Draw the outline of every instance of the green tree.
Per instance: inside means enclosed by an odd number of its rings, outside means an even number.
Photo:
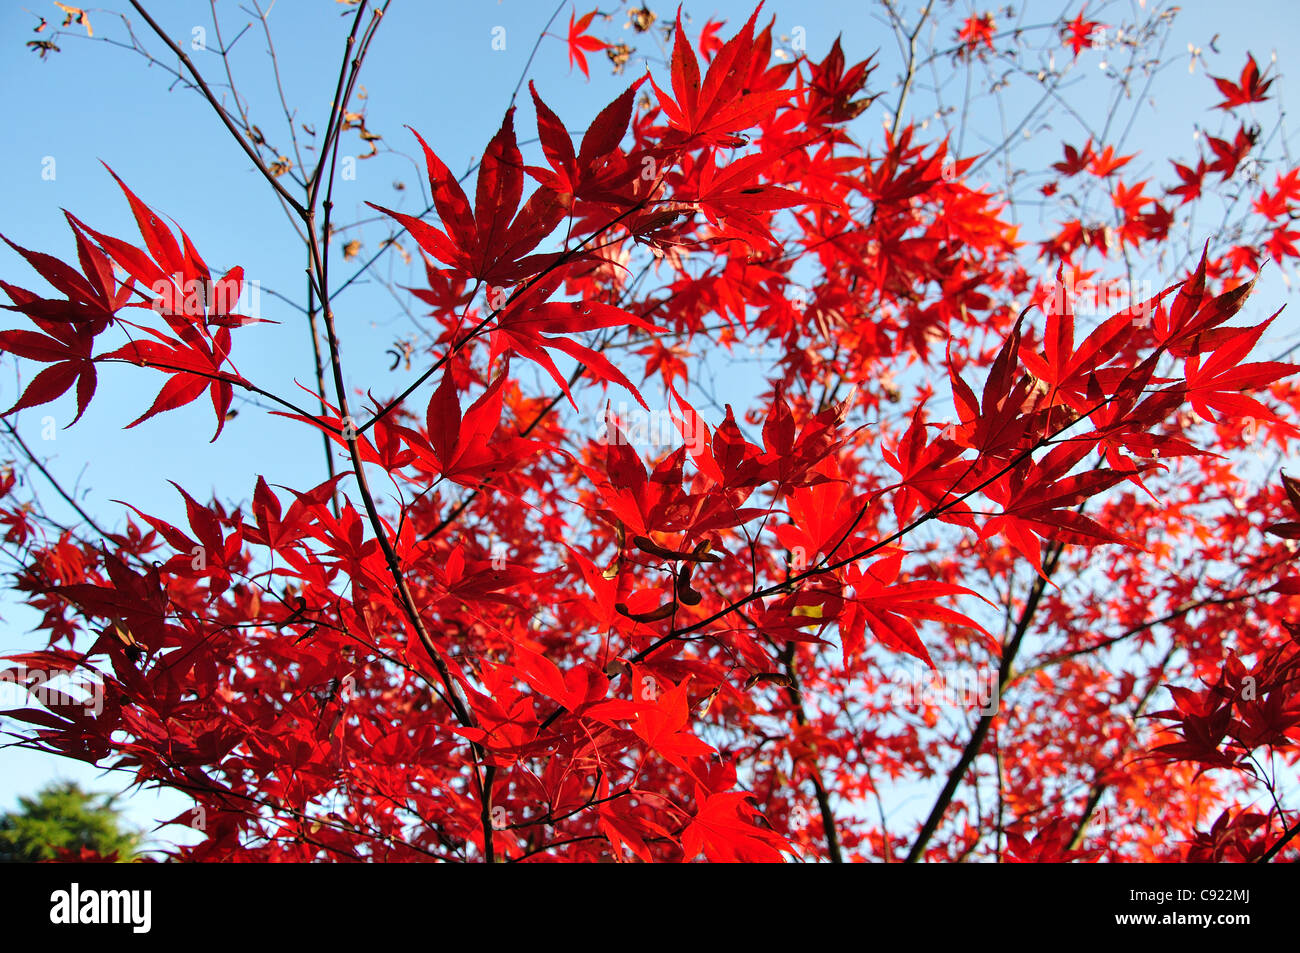
[[[83,791],[76,782],[62,782],[47,786],[34,797],[19,797],[20,810],[0,815],[0,862],[32,862],[55,859],[64,848],[78,851],[85,846],[104,858],[116,854],[120,861],[132,861],[140,842],[140,835],[125,828],[120,813],[114,806],[115,796]]]

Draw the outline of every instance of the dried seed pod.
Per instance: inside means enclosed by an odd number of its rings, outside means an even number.
[[[676,602],[670,601],[649,612],[637,613],[632,613],[625,603],[616,603],[615,609],[621,614],[636,622],[642,623],[659,621],[671,616],[676,607]]]
[[[691,587],[691,574],[695,565],[688,563],[679,570],[676,580],[676,593],[678,601],[682,604],[688,606],[698,605],[702,600],[702,594]]]

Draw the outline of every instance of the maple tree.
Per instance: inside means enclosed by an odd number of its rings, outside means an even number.
[[[221,108],[196,66],[139,3],[132,3],[303,228],[319,386],[308,398],[242,375],[235,362],[260,320],[234,310],[246,273],[210,269],[193,242],[115,175],[141,239],[114,238],[68,213],[77,264],[9,242],[54,292],[1,282],[19,326],[0,334],[26,380],[5,418],[15,451],[51,479],[13,424],[21,412],[72,398],[78,419],[98,396],[97,367],[130,364],[159,384],[156,399],[125,426],[210,400],[219,441],[234,399],[255,395],[282,423],[322,434],[328,468],[317,486],[280,486],[271,458],[240,501],[201,500],[179,485],[187,526],[128,505],[118,530],[53,522],[10,467],[0,480],[5,552],[17,558],[15,591],[41,615],[42,644],[6,660],[11,672],[92,673],[104,690],[98,712],[69,697],[3,713],[27,726],[22,743],[120,771],[194,798],[202,837],[172,851],[179,860],[775,861],[780,860],[1274,860],[1300,857],[1299,821],[1283,779],[1300,743],[1299,483],[1279,470],[1296,445],[1297,366],[1260,353],[1276,317],[1246,320],[1258,270],[1300,257],[1288,224],[1300,206],[1300,168],[1262,177],[1269,139],[1246,111],[1271,101],[1271,79],[1250,56],[1237,79],[1213,77],[1226,130],[1143,181],[1121,140],[1094,129],[1040,170],[1033,193],[1065,214],[1028,253],[1010,214],[1019,193],[980,182],[985,160],[903,118],[916,71],[934,62],[980,71],[1010,51],[998,12],[961,18],[924,53],[920,24],[896,24],[912,53],[879,138],[867,142],[848,127],[880,104],[873,56],[855,59],[839,42],[785,56],[775,19],[691,28],[678,10],[665,65],[634,79],[575,137],[537,84],[507,107],[467,193],[428,130],[414,131],[432,200],[423,215],[372,205],[425,266],[418,298],[432,331],[403,386],[348,382],[336,318],[340,289],[331,197],[344,130],[367,130],[351,106],[363,60],[388,5],[357,4],[315,169],[286,169],[241,116]],[[744,412],[703,402],[702,369],[748,345],[770,358],[762,392]],[[899,703],[896,676],[901,658],[937,675],[971,674],[986,691],[978,711],[930,694]],[[1045,48],[1075,61],[1114,26],[1085,4],[1035,33]],[[564,39],[570,68],[605,48],[594,14],[572,9]],[[1207,195],[1233,190],[1223,225],[1173,237]],[[1160,286],[1098,311],[1095,296],[1132,277],[1139,257]],[[646,453],[631,436],[640,415],[660,410],[679,439]],[[917,818],[888,817],[892,783],[924,784],[932,799]],[[1157,11],[1124,42],[1151,43],[1171,18]],[[607,407],[598,434],[577,413],[580,398]],[[638,34],[660,28],[644,6],[629,13]]]

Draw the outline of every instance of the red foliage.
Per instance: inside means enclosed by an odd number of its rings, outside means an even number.
[[[1146,296],[1088,321],[1062,286],[1122,253],[1163,248],[1178,208],[1197,204],[1209,171],[1228,179],[1258,145],[1244,125],[1231,140],[1207,137],[1212,163],[1174,164],[1181,186],[1123,180],[1131,156],[1091,140],[1050,167],[1061,177],[1101,178],[1115,226],[1063,221],[1042,247],[1057,282],[1027,272],[1005,206],[966,179],[973,162],[903,124],[878,149],[859,145],[845,126],[872,104],[870,58],[849,66],[838,39],[821,60],[776,61],[756,14],[725,42],[706,26],[702,64],[679,21],[667,75],[637,81],[591,121],[579,145],[531,86],[542,165],[525,164],[511,107],[482,156],[473,202],[420,134],[437,223],[382,207],[428,255],[424,301],[441,333],[411,389],[353,412],[344,384],[312,414],[242,377],[231,358],[254,322],[229,311],[244,276],[236,267],[216,284],[198,252],[123,185],[144,247],[95,231],[69,214],[80,267],[14,246],[56,291],[52,299],[3,283],[26,327],[0,332],[0,349],[41,367],[7,416],[75,391],[78,420],[96,393],[97,365],[119,361],[166,374],[155,402],[127,427],[210,396],[220,434],[236,389],[278,400],[285,418],[322,431],[347,455],[350,471],[301,490],[258,476],[249,505],[202,502],[180,487],[189,525],[180,528],[133,507],[125,530],[94,539],[48,528],[4,481],[5,540],[23,554],[17,588],[42,615],[47,644],[11,665],[95,673],[105,690],[98,713],[65,701],[5,713],[29,724],[32,743],[192,795],[206,822],[181,859],[734,860],[1000,857],[1009,861],[1270,859],[1283,853],[1293,815],[1259,801],[1247,812],[1230,798],[1273,781],[1274,760],[1293,764],[1300,733],[1293,542],[1300,538],[1300,485],[1288,478],[1243,497],[1241,418],[1281,450],[1295,449],[1296,365],[1252,358],[1271,321],[1237,324],[1253,286],[1251,242],[1210,251]],[[954,739],[932,698],[896,721],[888,674],[900,657],[992,679],[994,705]],[[757,344],[775,354],[773,377],[749,415],[691,406],[694,353]],[[962,781],[972,763],[987,769],[979,797],[936,802],[930,831],[865,819],[886,780]],[[638,411],[606,415],[599,436],[562,413],[590,388],[626,393],[648,414],[659,377],[678,441],[648,457],[634,447]],[[1256,215],[1286,223],[1300,194],[1293,168],[1255,201]],[[997,27],[986,13],[957,31],[961,56],[992,53]],[[1267,98],[1252,58],[1237,84],[1215,79],[1230,108]],[[1078,56],[1100,25],[1079,13],[1051,35]],[[567,29],[570,65],[602,47],[576,12]],[[384,513],[368,487],[380,475],[409,503]],[[1274,258],[1295,258],[1294,234],[1274,225],[1267,245]],[[555,393],[529,394],[529,364],[554,380]],[[1146,707],[1166,683],[1174,706],[1150,717]]]

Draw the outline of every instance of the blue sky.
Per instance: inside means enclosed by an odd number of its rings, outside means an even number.
[[[128,207],[99,161],[107,162],[148,204],[182,224],[214,269],[239,264],[263,286],[262,316],[279,322],[236,331],[235,359],[244,375],[287,395],[313,376],[302,320],[269,291],[302,298],[302,246],[263,182],[202,100],[136,53],[97,39],[65,37],[45,61],[23,46],[36,22],[29,9],[57,24],[62,15],[51,3],[0,6],[0,81],[6,90],[6,148],[0,151],[0,231],[19,244],[70,259],[75,253],[61,207],[101,230],[130,239],[135,235]],[[336,220],[371,216],[366,200],[410,211],[423,207],[408,124],[420,131],[454,171],[467,168],[498,126],[538,36],[555,7],[549,0],[429,4],[397,1],[381,29],[363,75],[367,127],[383,136],[380,156],[356,163],[357,176],[336,188]],[[52,414],[60,428],[73,416],[70,400],[23,412],[16,425],[54,472],[102,521],[120,526],[123,498],[165,519],[182,512],[170,478],[201,497],[210,491],[235,502],[249,499],[258,472],[274,483],[305,488],[322,479],[321,441],[303,428],[235,402],[240,413],[214,445],[212,409],[204,400],[128,431],[121,428],[148,406],[162,379],[133,369],[103,370],[98,398],[77,426],[42,441],[42,417]],[[1264,68],[1275,51],[1283,67],[1300,59],[1291,2],[1183,2],[1167,54],[1186,57],[1188,43],[1201,48],[1212,73],[1236,77],[1249,49]],[[287,100],[299,108],[298,120],[322,128],[348,23],[345,6],[325,1],[279,0],[269,14]],[[881,65],[872,81],[885,95],[853,127],[861,141],[880,142],[881,114],[896,101],[900,53],[874,4],[775,0],[764,5],[786,37],[802,26],[810,56],[819,60],[838,33],[851,63],[879,48]],[[1170,183],[1165,155],[1192,156],[1195,122],[1219,135],[1214,93],[1201,63],[1190,74],[1185,61],[1155,78],[1150,94],[1160,104],[1129,130],[1124,150],[1152,154],[1140,176]],[[395,298],[377,280],[356,283],[336,301],[352,385],[392,388],[406,381],[389,374],[385,348],[412,327]],[[563,40],[545,38],[528,73],[549,105],[576,131],[645,68],[635,59],[624,76],[611,76],[607,59],[595,53],[590,82],[569,69]],[[284,121],[257,23],[236,41],[232,55],[238,86],[270,141],[284,141]],[[0,810],[54,777],[76,778],[108,791],[126,784],[74,763],[9,749],[0,752]],[[155,17],[188,47],[199,26],[209,47],[217,45],[206,2],[149,3]],[[1080,145],[1085,137],[1064,110],[1054,109],[1019,147],[1056,158],[1061,137]],[[0,652],[32,648],[31,613],[0,595]],[[1103,53],[1084,51],[1080,84],[1066,95],[1085,117],[1105,110],[1094,94]],[[687,2],[692,38],[711,16],[738,27],[751,8],[730,0]],[[184,799],[140,794],[130,800],[130,816],[140,824],[184,810]],[[962,144],[967,155],[1002,137],[994,111],[974,110]],[[637,45],[662,77],[655,43],[631,35],[622,16],[592,25],[596,37]],[[1269,314],[1290,295],[1274,268],[1262,280],[1253,308]],[[0,249],[0,278],[37,289],[39,280],[9,248]],[[1050,20],[1080,4],[1034,0],[1021,7],[1026,24]],[[726,375],[722,397],[732,400],[761,385],[759,366],[746,365],[755,376]],[[17,396],[14,361],[0,360],[0,403],[7,407]],[[105,13],[91,13],[96,37],[124,38],[121,24]],[[420,280],[391,255],[379,275],[399,285]],[[1118,20],[1136,3],[1090,3],[1091,18]],[[248,19],[231,3],[220,3],[227,43]],[[216,54],[194,51],[195,63],[214,81],[224,78]],[[932,98],[920,82],[909,111],[920,122]],[[517,122],[523,139],[534,126],[525,88]],[[144,46],[158,54],[160,47],[133,16]],[[1011,110],[1029,108],[1028,92],[1009,96]],[[562,36],[571,8],[566,5],[551,30]],[[1284,98],[1294,87],[1283,74],[1272,90]],[[368,254],[382,235],[372,229],[361,235]],[[496,27],[505,27],[505,49],[492,48]],[[336,257],[331,266],[335,276],[354,270]],[[365,151],[353,135],[344,148]],[[53,158],[54,179],[41,176]]]

